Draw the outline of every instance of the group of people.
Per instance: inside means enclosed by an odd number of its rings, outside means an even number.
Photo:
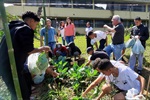
[[[63,21],[61,21],[59,26],[58,29],[58,34],[57,36],[57,33],[54,27],[51,26],[51,20],[49,19],[46,20],[46,26],[41,29],[40,34],[41,38],[40,39],[40,45],[43,46],[43,37],[44,39],[44,45],[50,45],[48,46],[51,47],[52,50],[54,50],[56,46],[56,43],[58,43],[58,36],[60,36],[61,36],[62,40],[62,43],[64,46],[66,41],[68,45],[70,42],[74,42],[75,34],[75,27],[74,23],[72,23],[70,18],[68,17],[67,16],[66,23]],[[48,43],[49,44],[46,44],[46,39]],[[46,35],[47,34],[48,34],[47,38]],[[47,33],[46,32],[47,30]]]
[[[118,91],[113,94],[114,99],[117,100],[125,100],[125,98],[127,91],[133,88],[137,90],[140,96],[141,95],[142,95],[144,90],[145,80],[141,75],[142,68],[143,64],[143,52],[137,53],[139,54],[136,53],[132,50],[131,52],[128,66],[125,65],[125,61],[124,63],[121,58],[122,58],[126,47],[124,41],[124,27],[122,21],[123,21],[120,17],[119,15],[114,15],[112,18],[112,23],[113,27],[107,26],[109,25],[104,25],[104,28],[108,29],[107,30],[107,32],[97,31],[93,32],[93,30],[89,25],[89,21],[87,24],[86,32],[87,32],[86,36],[87,42],[87,53],[91,55],[89,61],[86,65],[89,65],[90,62],[92,62],[92,67],[96,70],[101,73],[95,81],[91,83],[87,89],[83,92],[82,96],[85,97],[88,92],[104,80],[106,81],[106,84],[102,86],[102,91],[96,100],[100,100],[105,94],[109,94],[113,91],[116,90]],[[135,41],[139,40],[144,48],[146,47],[146,41],[149,37],[149,34],[147,26],[143,25],[140,17],[136,17],[134,20],[135,26],[132,27],[130,37],[135,39]],[[106,39],[106,34],[110,34],[112,39],[112,43],[104,47],[104,42],[100,40]],[[136,58],[138,58],[138,62],[137,73],[135,71]],[[115,61],[114,60],[110,60],[110,56],[113,51]],[[99,49],[96,43],[98,40],[100,43]],[[94,51],[93,46],[94,43],[95,45],[97,50]]]
[[[107,29],[107,33],[99,30],[95,31],[94,32],[88,21],[86,25],[88,27],[85,29],[86,33],[87,49],[87,53],[91,55],[88,60],[90,60],[86,64],[87,67],[91,63],[92,67],[96,70],[101,73],[95,81],[83,92],[82,96],[85,97],[88,92],[103,80],[106,80],[106,84],[102,87],[102,91],[98,97],[97,100],[101,99],[105,94],[109,94],[112,90],[112,83],[117,91],[113,96],[115,100],[121,100],[125,99],[126,92],[130,89],[134,88],[138,90],[139,94],[143,94],[144,86],[145,82],[144,78],[140,75],[141,73],[143,62],[143,53],[137,54],[131,52],[129,63],[129,67],[126,66],[123,61],[121,61],[122,56],[122,52],[123,52],[125,48],[124,39],[124,28],[123,24],[119,15],[114,15],[111,20],[113,27],[106,25],[103,27]],[[67,18],[66,23],[62,20],[58,29],[58,35],[61,35],[63,44],[57,43],[58,39],[57,34],[55,30],[51,25],[51,20],[49,19],[46,20],[46,26],[41,29],[40,33],[41,39],[40,40],[41,47],[37,48],[34,48],[33,40],[34,38],[34,31],[37,25],[40,20],[36,14],[30,11],[28,11],[22,15],[23,21],[13,21],[9,23],[9,27],[13,45],[16,64],[19,80],[22,96],[24,100],[30,100],[31,92],[31,82],[28,81],[31,80],[32,76],[24,70],[24,65],[29,55],[39,52],[50,52],[54,56],[69,56],[80,57],[82,51],[76,46],[74,42],[75,34],[75,25],[71,22],[70,18]],[[15,90],[12,76],[11,71],[11,65],[9,62],[8,50],[5,35],[0,44],[0,58],[3,58],[0,63],[0,69],[1,67],[0,73],[9,90],[11,94],[12,100],[16,100],[17,98]],[[144,48],[146,47],[145,43],[149,37],[148,28],[144,25],[143,25],[140,17],[134,18],[135,25],[131,31],[131,38],[135,38],[140,40]],[[111,44],[107,45],[107,34],[111,34],[112,40]],[[135,65],[136,61],[136,57],[138,57],[138,75],[134,70]],[[116,61],[110,60],[110,56],[112,52]],[[51,69],[47,69],[47,73],[52,73]],[[97,50],[94,50],[93,45],[95,44]],[[101,42],[99,48],[97,42]],[[65,46],[65,41],[67,42],[67,46]],[[57,76],[54,72],[53,76]],[[49,36],[46,38],[46,34]],[[45,44],[47,40],[48,44]],[[44,47],[43,44],[43,39],[44,41]]]

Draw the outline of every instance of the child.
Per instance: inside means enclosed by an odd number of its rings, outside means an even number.
[[[71,42],[67,45],[69,46],[69,50],[72,57],[73,55],[75,57],[75,61],[77,56],[78,57],[80,58],[81,52],[81,50],[76,46],[74,42]]]

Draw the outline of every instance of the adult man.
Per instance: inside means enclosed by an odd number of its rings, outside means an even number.
[[[131,34],[131,38],[135,38],[134,37],[140,40],[144,48],[146,48],[146,44],[145,46],[146,41],[149,37],[148,27],[143,25],[142,22],[141,18],[140,17],[136,17],[134,20],[135,26],[132,27]],[[134,68],[136,61],[136,56],[138,59],[138,65],[137,69],[139,74],[141,74],[143,62],[143,53],[137,54],[136,54],[132,52],[131,51],[129,63],[129,67],[134,70]]]
[[[127,91],[132,88],[136,89],[138,91],[139,95],[142,95],[144,90],[145,80],[144,78],[136,73],[128,67],[123,64],[120,63],[115,61],[113,62],[114,61],[110,61],[107,59],[103,59],[97,58],[95,61],[94,65],[93,63],[93,68],[95,68],[98,72],[102,72],[105,76],[105,77],[106,78],[102,77],[98,80],[97,78],[97,81],[94,81],[96,83],[97,82],[97,84],[101,82],[101,80],[105,79],[106,80],[106,84],[102,86],[102,91],[98,97],[97,100],[101,100],[99,99],[101,98],[106,94],[112,93],[110,92],[115,90],[116,90],[116,91],[113,97],[114,97],[114,100],[125,100],[125,96]],[[88,87],[90,91],[91,88]],[[82,95],[85,96],[85,93]],[[92,85],[90,85],[91,87],[92,87]],[[91,83],[93,84],[94,84],[94,83]],[[95,86],[93,85],[93,86],[93,87]]]
[[[107,30],[114,33],[113,37],[112,38],[112,44],[111,44],[104,48],[104,49],[110,57],[111,52],[112,53],[113,52],[115,56],[116,60],[117,60],[121,57],[121,53],[124,48],[124,27],[122,23],[121,24],[120,16],[118,15],[114,15],[112,19],[112,23],[114,27],[114,28],[109,27],[108,25],[104,25],[104,29],[105,28],[109,29]]]
[[[56,46],[56,42],[58,42],[57,35],[55,30],[51,25],[51,20],[49,19],[47,19],[46,24],[47,24],[45,28],[44,26],[41,30],[40,35],[41,35],[40,40],[40,45],[43,46],[43,36],[44,38],[44,45],[46,45],[46,36],[45,38],[46,34],[46,27],[48,32],[48,38],[47,36],[48,40],[48,46],[53,50],[54,50]]]
[[[88,33],[88,36],[91,40],[91,44],[94,45],[94,43],[97,49],[101,49],[102,51],[105,46],[107,36],[105,32],[98,30],[99,31],[92,32],[92,31]],[[98,47],[97,43],[99,40],[100,46],[99,44],[99,48]]]
[[[88,22],[87,21],[85,30],[86,34],[86,39],[87,49],[89,47],[93,47],[91,44],[91,39],[88,37],[88,33],[91,31],[93,31],[93,29],[90,25],[90,22]]]
[[[93,51],[95,50],[91,47],[88,47],[87,49],[87,53],[91,55],[89,60],[86,65],[87,66],[93,61],[97,58],[106,59],[110,59],[106,52],[102,51]]]
[[[34,48],[33,39],[34,41],[34,31],[37,25],[40,20],[36,14],[32,12],[28,11],[22,15],[22,17],[23,21],[14,21],[10,22],[9,27],[12,40],[13,47],[14,49],[14,53],[16,64],[17,71],[20,85],[23,100],[30,100],[31,90],[31,76],[25,73],[24,70],[24,63],[25,63],[28,56],[29,55],[33,53],[45,51],[47,52],[51,49],[49,47],[45,46],[46,47]],[[17,100],[16,94],[13,82],[11,70],[11,64],[9,63],[8,50],[5,36],[4,36],[1,42],[0,47],[0,60],[1,58],[0,65],[0,69],[1,69],[0,73],[9,90],[11,94],[12,100]]]

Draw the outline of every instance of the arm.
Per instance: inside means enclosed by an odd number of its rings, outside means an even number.
[[[138,80],[139,80],[141,88],[140,86],[140,90],[141,89],[139,94],[143,94],[145,85],[145,79],[141,76],[139,75],[137,79]]]
[[[89,60],[86,64],[85,66],[88,66],[91,62],[91,60]]]
[[[109,27],[108,25],[104,25],[103,27],[108,29],[108,31],[116,33],[114,32],[116,32],[114,28]]]
[[[45,51],[46,52],[50,51],[50,47],[46,46],[44,46],[39,48],[35,48],[30,52],[28,53],[29,55],[33,53],[41,52]]]
[[[139,39],[143,41],[145,41],[149,38],[149,34],[148,29],[147,27],[143,27],[146,29],[144,31],[145,35],[144,36],[140,36]]]
[[[89,85],[87,89],[83,92],[82,96],[85,97],[88,92],[96,86],[103,80],[104,80],[104,76],[99,76],[96,80]]]

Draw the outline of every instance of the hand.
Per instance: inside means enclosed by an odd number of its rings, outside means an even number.
[[[109,26],[105,24],[103,27],[106,28]]]
[[[139,39],[141,37],[137,35],[136,34],[135,39]]]
[[[85,97],[86,94],[84,93],[83,92],[82,97]]]

